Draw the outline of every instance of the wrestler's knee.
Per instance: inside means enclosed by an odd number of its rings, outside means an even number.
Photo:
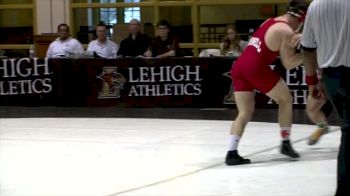
[[[250,121],[250,119],[251,119],[253,115],[254,109],[246,108],[248,109],[239,112],[238,117],[239,118],[244,121]]]
[[[287,93],[286,94],[282,94],[275,99],[277,100],[275,100],[277,104],[282,105],[282,104],[285,105],[292,104],[293,100],[293,98],[291,94]]]

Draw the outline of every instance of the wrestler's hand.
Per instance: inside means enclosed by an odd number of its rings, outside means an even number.
[[[290,44],[292,48],[297,48],[300,44],[302,34],[295,34],[291,39]]]
[[[309,94],[315,99],[324,99],[325,97],[325,91],[323,87],[320,83],[319,81],[316,85],[309,85]]]

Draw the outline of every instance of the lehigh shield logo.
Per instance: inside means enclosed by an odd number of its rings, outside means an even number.
[[[225,95],[223,102],[223,104],[228,104],[226,105],[235,104],[235,100],[234,95],[233,85],[231,81],[231,84],[229,92],[228,91],[227,95]],[[230,79],[232,78],[230,70],[229,72],[225,72],[223,75],[226,77],[230,78]]]
[[[98,75],[97,78],[102,80],[102,85],[101,90],[98,94],[98,99],[102,99],[119,98],[121,97],[121,91],[124,87],[125,82],[126,84],[126,79],[122,74],[118,73],[117,69],[119,69],[116,67],[103,67],[103,69],[101,75]]]

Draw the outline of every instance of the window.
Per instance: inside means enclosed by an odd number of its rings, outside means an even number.
[[[123,23],[129,23],[130,20],[135,18],[136,19],[141,20],[141,13],[140,15],[141,10],[140,7],[131,7],[122,9],[112,8],[101,8],[100,11],[100,20],[104,22],[105,24],[109,25],[113,25],[119,23],[121,22],[119,21],[123,21]],[[116,0],[100,0],[100,3],[116,3]],[[126,0],[123,2],[128,3],[137,3],[141,1],[139,0]],[[123,11],[123,15],[122,18],[119,18],[118,15],[118,11]]]
[[[134,19],[138,19],[139,21],[141,20],[140,13],[140,7],[131,7],[129,8],[125,8],[124,13],[124,23],[129,23],[130,21],[130,20]]]
[[[129,8],[125,8],[124,13],[124,23],[128,23],[131,21],[129,20],[135,19],[139,19],[137,20],[141,21],[140,12],[140,7],[131,7]],[[126,3],[136,3],[140,2],[140,0],[125,0]]]
[[[112,25],[118,23],[117,13],[117,9],[115,8],[101,8],[100,11],[100,21],[102,21],[107,25]],[[100,3],[116,3],[116,0],[100,0]]]

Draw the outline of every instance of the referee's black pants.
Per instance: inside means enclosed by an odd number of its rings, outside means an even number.
[[[350,196],[350,68],[348,67],[341,66],[334,68],[328,68],[324,69],[323,74],[323,78],[322,80],[326,89],[327,95],[329,99],[335,108],[338,114],[341,118],[341,141],[339,149],[338,157],[337,172],[337,185],[336,196]]]

